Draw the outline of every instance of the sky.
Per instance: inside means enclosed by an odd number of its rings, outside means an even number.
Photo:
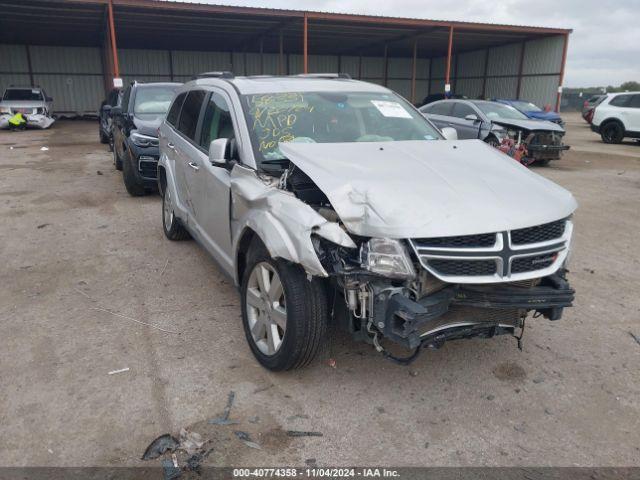
[[[239,0],[235,1],[215,0],[199,0],[199,3],[210,3],[232,5],[321,11],[448,20],[455,20],[566,28],[575,30],[570,37],[564,87],[579,87],[617,85],[625,81],[633,80],[640,81],[640,0],[534,0],[500,0],[496,1],[462,0],[447,2],[440,0],[302,0],[295,2],[289,0]],[[455,8],[445,8],[448,4]]]

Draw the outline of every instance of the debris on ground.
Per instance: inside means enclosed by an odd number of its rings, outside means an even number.
[[[150,327],[161,331],[166,333],[179,334],[179,332],[166,329],[160,327],[156,325],[141,321],[132,317],[114,312],[108,309],[95,307],[94,306],[93,310],[101,311],[121,318],[127,319],[136,323]]]
[[[198,452],[202,448],[205,443],[203,440],[201,435],[196,432],[192,432],[184,428],[182,428],[180,432],[180,443],[179,448],[188,453],[186,454],[192,455]]]
[[[41,229],[51,225],[50,223],[43,223],[45,224],[41,224],[37,226],[37,229]]]
[[[310,418],[309,415],[303,414],[298,414],[294,415],[287,417],[287,421],[291,421],[299,419],[308,419]]]
[[[286,432],[289,437],[322,437],[324,433],[312,431],[300,431],[288,430]]]
[[[168,451],[173,451],[177,449],[180,445],[176,438],[169,434],[165,434],[158,437],[150,443],[140,460],[149,460],[154,459],[159,457]]]
[[[98,173],[96,174],[102,176],[103,175],[102,171],[99,170],[95,173]]]
[[[182,475],[182,469],[176,466],[174,461],[171,459],[162,459],[163,475],[163,480],[174,480],[178,478]]]
[[[260,418],[260,417],[256,415],[256,416],[249,417],[248,422],[254,424],[259,422]]]
[[[629,331],[629,335],[640,345],[640,337],[634,334],[633,332]]]
[[[235,391],[229,391],[227,403],[221,416],[211,419],[207,422],[210,424],[219,425],[229,425],[236,424],[239,422],[235,421],[229,420],[230,413],[235,399]]]
[[[238,439],[244,443],[248,447],[261,450],[262,448],[259,444],[253,441],[248,433],[243,431],[234,431],[234,433]]]
[[[108,372],[108,375],[112,375],[122,373],[127,372],[131,369],[128,367],[120,369],[116,370],[115,370]]]
[[[42,151],[48,151],[49,149],[48,147],[44,146],[39,149]]]
[[[268,390],[274,386],[274,384],[270,384],[270,385],[263,387],[261,387],[253,391],[254,394],[260,393],[265,391]]]
[[[328,365],[332,368],[336,369],[337,367],[337,363],[335,359],[331,358],[328,361]]]

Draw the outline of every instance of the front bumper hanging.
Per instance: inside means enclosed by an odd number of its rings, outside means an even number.
[[[425,342],[436,337],[442,340],[476,336],[480,330],[487,332],[492,330],[493,334],[511,332],[521,325],[521,312],[535,311],[551,320],[561,319],[563,308],[572,306],[575,292],[561,275],[556,274],[544,278],[539,286],[523,287],[508,285],[468,286],[459,285],[448,287],[415,301],[399,293],[394,294],[388,297],[384,294],[378,295],[373,301],[373,322],[385,337],[408,348],[416,348]]]

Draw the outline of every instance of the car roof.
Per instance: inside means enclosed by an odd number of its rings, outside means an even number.
[[[169,87],[178,87],[183,85],[182,83],[176,82],[152,82],[148,83],[144,82],[135,82],[134,84],[137,88],[152,87],[164,86]]]
[[[25,86],[11,85],[6,88],[6,90],[37,90],[41,91],[42,89],[41,87],[31,86]]]
[[[188,83],[200,86],[218,86],[222,83],[231,84],[242,94],[278,93],[291,92],[316,92],[320,91],[327,92],[379,92],[390,93],[389,89],[379,85],[347,78],[311,76],[307,77],[299,76],[241,76],[230,78],[200,78]]]
[[[640,91],[628,91],[624,92],[612,92],[607,94],[607,95],[612,97],[620,95],[624,95],[627,94],[627,95],[632,94],[640,94]]]

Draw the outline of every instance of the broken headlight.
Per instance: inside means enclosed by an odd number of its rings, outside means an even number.
[[[377,274],[393,278],[405,279],[414,278],[416,275],[411,259],[405,247],[400,241],[391,239],[381,238],[372,238],[361,246],[361,263],[363,268]]]
[[[11,110],[10,107],[0,107],[0,114],[11,114]]]
[[[157,138],[135,132],[131,133],[131,139],[134,144],[140,147],[158,146],[158,140]]]

